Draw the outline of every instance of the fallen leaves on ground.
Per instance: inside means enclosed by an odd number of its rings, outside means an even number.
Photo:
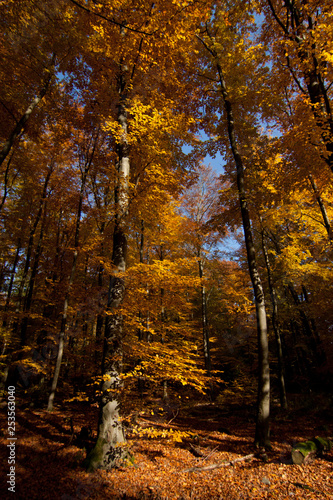
[[[92,474],[87,474],[81,466],[86,452],[77,446],[71,435],[69,421],[72,416],[76,434],[85,425],[90,424],[92,428],[96,428],[96,410],[83,403],[56,409],[52,414],[45,411],[17,407],[16,478],[16,494],[9,493],[4,480],[0,490],[2,499],[15,498],[71,500],[81,499],[146,500],[202,500],[291,499],[333,499],[333,452],[328,453],[302,466],[292,464],[290,459],[291,445],[314,435],[320,427],[328,429],[330,415],[318,419],[318,415],[294,415],[295,420],[277,419],[272,422],[272,451],[268,452],[266,462],[256,455],[244,460],[239,459],[257,452],[253,447],[254,423],[241,412],[214,416],[203,408],[200,417],[183,416],[176,419],[170,424],[159,422],[158,426],[192,434],[194,446],[185,439],[180,443],[164,439],[153,439],[146,437],[129,436],[129,444],[135,460],[133,465],[110,471],[100,470]],[[1,422],[3,431],[0,441],[2,445],[1,450],[2,478],[9,472],[5,412],[1,413]],[[225,462],[234,463],[210,470],[200,470],[200,468]],[[154,425],[154,418],[150,418],[141,424]],[[183,471],[196,468],[194,472]]]

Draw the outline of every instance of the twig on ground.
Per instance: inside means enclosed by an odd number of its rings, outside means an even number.
[[[212,450],[205,456],[203,457],[203,461],[208,459],[210,456],[214,454],[216,450],[218,450],[219,447],[218,446],[216,447]]]
[[[255,457],[255,454],[250,454],[243,457],[237,458],[231,461],[221,462],[223,463],[214,464],[202,467],[197,467],[189,468],[181,471],[179,471],[183,473],[186,472],[199,472],[204,471],[211,470],[224,467],[227,466],[233,466],[235,463],[249,460]]]
[[[167,426],[168,425],[177,417],[179,413],[179,409],[178,408],[176,412],[173,412],[173,417],[167,422]]]

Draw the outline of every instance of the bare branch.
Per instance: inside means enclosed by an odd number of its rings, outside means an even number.
[[[255,457],[255,454],[250,454],[243,457],[237,458],[231,461],[222,462],[217,464],[213,464],[202,467],[195,467],[187,469],[180,471],[180,473],[189,472],[199,472],[211,470],[228,466],[233,466],[235,463],[243,461],[249,461]]]

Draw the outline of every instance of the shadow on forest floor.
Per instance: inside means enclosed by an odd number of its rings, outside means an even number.
[[[329,499],[333,490],[333,452],[315,458],[304,466],[291,465],[290,452],[294,442],[309,439],[315,435],[332,436],[333,432],[332,419],[333,409],[328,406],[321,409],[313,405],[311,409],[298,408],[285,413],[273,409],[271,431],[272,450],[268,452],[266,463],[255,456],[248,461],[242,459],[246,456],[255,453],[253,442],[255,427],[255,408],[236,405],[220,407],[211,403],[191,406],[176,412],[171,419],[141,413],[137,421],[142,427],[153,426],[191,433],[192,438],[186,439],[179,443],[165,439],[131,438],[129,429],[129,444],[135,456],[135,466],[121,468],[110,472],[98,471],[93,474],[86,473],[81,465],[85,455],[71,431],[77,434],[83,426],[90,426],[96,432],[97,408],[84,403],[72,403],[57,407],[51,414],[43,410],[29,409],[17,400],[16,415],[15,469],[15,497],[9,490],[5,479],[0,486],[1,498],[74,500],[78,499],[149,500],[221,500],[225,498],[232,500],[268,498]],[[1,412],[1,466],[3,479],[9,473],[6,407],[2,405],[5,411]],[[220,463],[218,468],[207,470],[199,470],[203,467],[215,466]],[[185,470],[195,468],[191,473]]]

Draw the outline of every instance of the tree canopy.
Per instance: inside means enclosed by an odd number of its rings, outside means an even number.
[[[123,423],[143,402],[158,396],[164,402],[202,397],[223,400],[245,390],[257,407],[255,444],[270,448],[269,418],[271,401],[280,393],[280,404],[286,409],[290,393],[332,388],[333,273],[332,222],[333,121],[331,103],[333,88],[333,19],[330,2],[313,0],[213,0],[134,0],[52,0],[43,4],[32,0],[4,0],[0,6],[0,216],[1,356],[2,388],[18,385],[37,404],[48,404],[50,412],[58,400],[84,400],[99,407],[98,438],[86,462],[87,469],[111,468],[128,458]],[[218,174],[206,162],[218,156],[224,159]],[[237,241],[232,251],[225,249],[230,237]]]

